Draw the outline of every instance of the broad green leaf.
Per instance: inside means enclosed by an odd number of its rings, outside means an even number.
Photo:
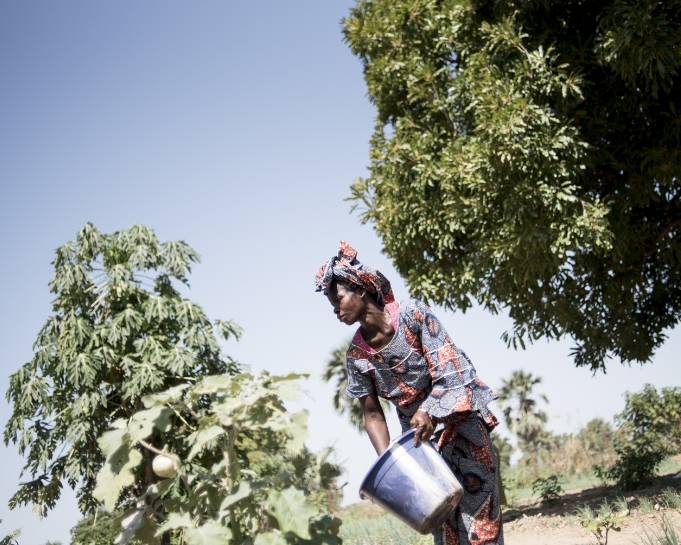
[[[115,452],[116,458],[116,463],[112,465],[108,459],[104,465],[100,470],[97,476],[96,485],[93,492],[93,497],[104,504],[107,511],[111,512],[115,509],[116,503],[121,492],[124,488],[133,484],[135,479],[132,470],[136,468],[143,459],[142,455],[136,450],[123,447]]]
[[[169,513],[165,522],[157,530],[156,536],[160,536],[165,532],[173,529],[186,528],[192,528],[192,518],[190,513],[181,513],[172,512]]]
[[[126,545],[135,535],[145,521],[144,513],[144,509],[136,509],[134,512],[121,520],[121,527],[123,528],[122,532],[118,535],[114,541],[114,545]]]
[[[194,439],[192,448],[188,456],[188,461],[191,461],[201,450],[206,443],[224,434],[225,432],[224,428],[216,425],[199,431]]]
[[[226,545],[226,541],[231,538],[231,531],[229,528],[222,526],[216,522],[209,522],[198,528],[189,528],[185,530],[186,545]]]
[[[187,384],[182,384],[171,388],[161,393],[149,395],[142,397],[142,401],[147,409],[157,405],[164,405],[169,402],[176,401],[181,398],[182,393],[190,386]]]
[[[254,545],[292,545],[296,542],[294,540],[290,540],[281,534],[273,531],[270,531],[259,534],[254,541]]]
[[[104,432],[102,435],[97,441],[103,454],[109,456],[115,452],[124,445],[128,443],[127,429],[114,429]]]
[[[290,487],[282,491],[274,490],[269,490],[267,503],[270,508],[270,515],[275,517],[278,523],[280,531],[283,533],[291,532],[304,539],[310,539],[310,534],[309,527],[310,519],[317,514],[317,509],[308,502],[307,502],[303,491]]]
[[[229,507],[238,502],[250,496],[253,490],[249,482],[247,481],[242,481],[237,484],[231,494],[225,496],[220,506],[220,511],[222,512],[227,511]]]
[[[305,440],[309,437],[309,433],[307,429],[307,418],[309,413],[305,410],[290,415],[291,423],[288,431],[290,437],[286,447],[295,452],[297,452],[303,449]]]
[[[135,442],[142,440],[150,436],[154,428],[163,431],[168,431],[170,427],[170,419],[173,414],[172,408],[160,406],[154,406],[151,408],[135,413],[131,419],[128,428],[131,440]]]
[[[219,392],[231,390],[235,385],[234,378],[226,375],[215,375],[204,378],[197,386],[192,389],[193,394],[197,395],[212,394]]]

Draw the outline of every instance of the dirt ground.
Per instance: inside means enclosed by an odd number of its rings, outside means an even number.
[[[563,494],[559,503],[551,508],[542,507],[537,501],[529,501],[515,509],[510,509],[504,512],[504,533],[506,545],[577,545],[596,544],[596,539],[581,527],[579,520],[575,515],[576,509],[586,503],[595,509],[607,499],[611,503],[618,495],[623,496],[615,487],[598,487]],[[645,527],[659,530],[659,517],[664,516],[675,525],[677,529],[681,529],[681,513],[675,509],[665,508],[663,503],[657,502],[659,509],[653,513],[645,513],[639,506],[639,497],[658,498],[667,486],[681,491],[681,480],[672,478],[673,474],[656,478],[651,487],[630,493],[626,497],[629,507],[628,513],[618,532],[610,531],[608,537],[608,545],[630,545],[643,543]]]

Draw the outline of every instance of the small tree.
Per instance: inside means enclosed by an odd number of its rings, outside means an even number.
[[[640,393],[625,393],[625,409],[615,417],[620,426],[621,432],[615,446],[619,458],[615,464],[608,472],[609,477],[618,481],[619,486],[625,490],[638,488],[654,476],[660,463],[667,457],[681,452],[681,387],[662,388],[660,394],[652,384],[646,384]]]
[[[98,440],[107,460],[99,473],[94,495],[110,511],[128,509],[119,517],[123,530],[116,543],[123,545],[132,539],[147,545],[156,544],[161,537],[167,542],[209,545],[252,543],[256,545],[341,545],[337,536],[340,521],[328,513],[321,491],[334,488],[340,469],[327,461],[328,452],[315,457],[308,454],[304,448],[307,412],[287,413],[282,399],[295,401],[298,390],[295,380],[301,375],[273,376],[266,374],[241,373],[235,376],[209,376],[194,386],[180,385],[162,393],[143,397],[142,402],[146,408],[135,413],[128,419],[120,419]],[[175,476],[164,479],[142,490],[137,486],[144,453],[148,449],[173,461]]]
[[[112,545],[119,532],[120,527],[115,524],[116,514],[110,514],[102,509],[98,512],[89,514],[78,522],[71,530],[71,545]]]
[[[542,381],[541,377],[535,377],[521,370],[513,371],[508,380],[504,379],[498,393],[499,400],[504,408],[503,412],[505,421],[510,430],[522,441],[526,444],[532,461],[536,478],[538,473],[536,458],[533,447],[544,430],[544,425],[548,419],[545,412],[537,408],[537,401],[532,398],[534,387]],[[549,402],[545,394],[535,394],[545,402]]]
[[[115,420],[129,417],[142,407],[141,399],[144,395],[206,375],[238,372],[237,364],[223,355],[216,339],[216,333],[226,339],[239,336],[240,329],[231,322],[209,321],[201,307],[182,297],[172,284],[174,280],[186,285],[188,273],[200,257],[183,241],[160,243],[152,229],[139,225],[106,236],[89,223],[78,233],[77,239],[57,249],[50,289],[54,295],[53,312],[38,335],[33,358],[10,377],[7,398],[14,410],[5,428],[4,444],[14,443],[26,458],[25,471],[32,479],[21,484],[10,501],[10,508],[31,503],[43,517],[54,506],[60,495],[63,481],[78,492],[79,506],[83,512],[94,512],[98,505],[92,497],[96,476],[105,461],[96,440]],[[152,484],[151,451],[141,451],[144,463],[138,483],[145,486]]]

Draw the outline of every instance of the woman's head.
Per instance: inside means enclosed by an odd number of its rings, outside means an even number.
[[[393,302],[394,298],[389,281],[378,271],[362,264],[357,258],[357,252],[349,245],[345,241],[341,241],[340,247],[337,255],[333,257],[320,267],[316,276],[316,290],[327,294],[334,281],[339,282],[345,282],[352,290],[352,286],[356,286],[373,295],[376,302],[380,305]]]

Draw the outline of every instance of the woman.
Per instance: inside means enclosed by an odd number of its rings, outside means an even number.
[[[339,253],[319,268],[316,277],[316,291],[322,291],[330,301],[339,320],[348,325],[360,322],[347,353],[347,396],[359,399],[364,412],[366,431],[379,456],[389,445],[390,437],[378,396],[388,399],[395,404],[403,432],[415,428],[415,442],[433,439],[438,449],[466,491],[460,504],[442,528],[434,533],[435,545],[503,545],[502,519],[496,478],[497,462],[489,434],[498,422],[487,406],[496,396],[477,376],[474,367],[464,352],[455,346],[438,320],[427,305],[415,300],[396,302],[388,281],[381,273],[362,264],[356,258],[357,252],[342,240]]]

